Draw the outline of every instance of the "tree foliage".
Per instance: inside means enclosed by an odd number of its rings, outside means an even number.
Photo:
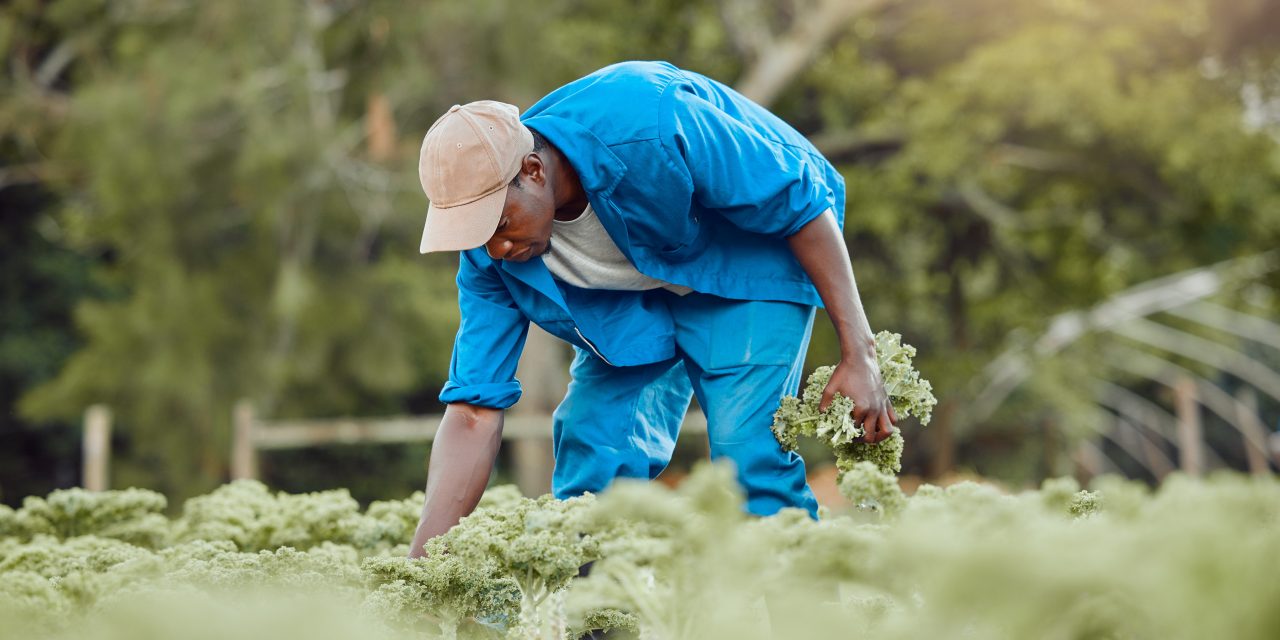
[[[48,371],[14,378],[26,420],[71,422],[92,402],[113,406],[124,444],[113,468],[117,485],[147,485],[179,497],[209,490],[224,478],[231,406],[245,396],[271,417],[422,411],[443,380],[456,319],[450,256],[419,256],[414,248],[426,207],[412,172],[420,135],[451,104],[493,97],[525,106],[561,83],[622,58],[665,59],[729,82],[755,77],[787,47],[802,46],[803,61],[766,101],[838,163],[848,182],[847,238],[872,325],[892,327],[918,348],[939,396],[938,425],[908,436],[934,455],[980,433],[954,433],[955,414],[974,393],[966,383],[1011,340],[1043,330],[1046,319],[1153,277],[1280,245],[1280,153],[1276,146],[1277,46],[1265,27],[1280,10],[1274,0],[1033,0],[906,0],[872,3],[812,32],[830,2],[461,2],[108,2],[104,0],[22,0],[0,8],[0,45],[11,61],[0,87],[0,194],[9,199],[19,183],[41,189],[40,215],[18,219],[23,234],[47,229],[57,252],[5,244],[5,273],[47,273],[54,306],[39,305],[26,277],[3,285],[35,316],[6,317],[0,371]],[[1014,423],[1080,403],[1066,387],[994,420]],[[821,323],[810,352],[815,360],[833,361],[836,344]],[[89,285],[76,262],[92,264]]]

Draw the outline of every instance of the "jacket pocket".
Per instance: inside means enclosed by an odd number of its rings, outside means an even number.
[[[704,216],[691,212],[688,223],[664,240],[657,248],[659,256],[666,261],[674,263],[687,261],[701,255],[709,242],[710,231],[704,223]]]

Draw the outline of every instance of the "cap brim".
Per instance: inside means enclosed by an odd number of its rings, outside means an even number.
[[[493,235],[497,228],[505,202],[508,185],[498,191],[466,204],[446,208],[429,205],[419,253],[439,251],[455,251],[473,249],[485,244]]]

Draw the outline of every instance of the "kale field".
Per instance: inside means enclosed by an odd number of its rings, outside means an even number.
[[[0,508],[0,638],[552,638],[579,637],[587,629],[611,629],[608,637],[691,638],[1274,638],[1280,636],[1280,482],[1225,474],[1202,481],[1174,476],[1155,493],[1136,483],[1104,477],[1088,492],[1067,478],[1048,482],[1039,490],[1009,496],[983,485],[925,486],[907,498],[889,476],[865,461],[846,472],[841,488],[858,507],[814,521],[798,511],[760,519],[744,516],[731,472],[705,464],[674,491],[655,484],[619,484],[604,494],[563,501],[523,498],[511,487],[492,488],[475,514],[430,544],[425,560],[406,559],[422,496],[361,507],[343,490],[291,496],[242,480],[185,503],[178,518],[165,517],[166,498],[145,489],[92,493],[75,489],[27,499],[22,509]]]
[[[73,488],[27,499],[19,510],[0,507],[0,640],[215,638],[578,638],[586,635],[664,640],[818,637],[893,639],[1280,638],[1280,484],[1274,476],[1216,475],[1204,480],[1172,475],[1155,492],[1134,481],[1102,476],[1086,491],[1070,478],[1049,480],[1039,490],[1010,495],[977,483],[922,487],[907,497],[896,479],[904,441],[898,435],[874,445],[860,443],[861,430],[849,417],[850,403],[838,395],[825,411],[819,405],[831,368],[817,369],[799,396],[785,398],[774,417],[773,432],[786,450],[809,436],[832,448],[840,471],[839,490],[853,507],[814,518],[797,509],[764,518],[747,517],[732,468],[705,463],[673,490],[656,483],[618,481],[601,496],[524,498],[513,486],[491,487],[474,513],[426,545],[426,558],[407,559],[424,496],[372,503],[364,509],[344,490],[296,495],[271,491],[257,481],[238,481],[185,502],[174,519],[162,494],[140,489],[94,493]],[[912,364],[915,349],[883,331],[876,345],[890,398],[899,414],[927,423],[936,400]]]

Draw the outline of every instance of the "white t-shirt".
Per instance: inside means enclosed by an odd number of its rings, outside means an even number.
[[[692,289],[653,278],[640,273],[628,260],[609,236],[590,205],[572,221],[553,220],[551,249],[541,257],[555,278],[575,286],[590,289],[635,290],[639,291],[664,288],[680,295],[687,295]]]

